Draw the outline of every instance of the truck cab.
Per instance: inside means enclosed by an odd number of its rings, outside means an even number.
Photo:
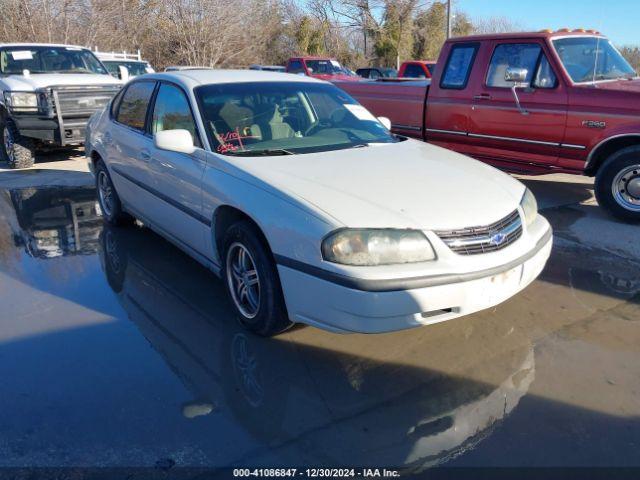
[[[75,145],[84,143],[86,123],[93,113],[104,107],[119,90],[123,82],[112,77],[104,66],[92,52],[84,47],[52,44],[0,44],[0,130],[1,136],[0,155],[10,168],[23,168],[33,166],[37,149]]]
[[[344,67],[336,60],[328,57],[312,56],[305,56],[303,57],[294,57],[289,59],[286,66],[286,72],[289,73],[305,75],[324,80],[355,81],[359,81],[360,77],[352,74],[349,70]]]
[[[434,74],[436,65],[436,61],[431,60],[429,61],[420,61],[412,60],[410,61],[406,61],[402,63],[398,72],[398,78],[415,78],[430,79]]]
[[[143,59],[139,50],[136,54],[124,52],[105,52],[93,51],[112,76],[125,82],[129,79],[148,73],[155,73],[155,71],[148,62]]]

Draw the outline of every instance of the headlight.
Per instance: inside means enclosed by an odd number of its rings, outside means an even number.
[[[530,226],[534,222],[538,214],[538,206],[535,197],[531,191],[527,187],[520,203],[520,205],[524,213],[525,225]]]
[[[16,110],[36,110],[38,107],[38,101],[36,93],[24,92],[5,92],[5,98],[9,107]]]
[[[347,265],[370,266],[420,262],[434,260],[436,256],[431,244],[422,232],[413,230],[353,229],[344,229],[336,232],[325,238],[322,244],[322,253],[324,260]]]

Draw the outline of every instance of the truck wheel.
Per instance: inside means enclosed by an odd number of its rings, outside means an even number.
[[[261,234],[253,224],[247,221],[240,221],[229,228],[225,234],[223,242],[224,274],[225,283],[240,322],[247,329],[261,336],[271,336],[279,334],[293,325],[288,316],[275,263],[267,246],[261,240]]]
[[[611,155],[600,168],[596,176],[595,187],[595,193],[599,204],[614,216],[622,220],[630,222],[640,222],[640,146],[632,146],[620,150]]]
[[[12,120],[8,119],[2,125],[2,154],[10,169],[27,168],[33,166],[35,159],[35,148],[34,141],[27,137],[21,136]]]
[[[110,224],[115,226],[132,223],[133,219],[130,215],[123,211],[121,202],[112,181],[109,173],[103,161],[99,159],[96,163],[95,175],[98,198],[103,218]]]

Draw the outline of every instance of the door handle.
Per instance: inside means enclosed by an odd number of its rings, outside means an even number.
[[[149,162],[151,158],[151,157],[150,153],[146,150],[142,150],[139,154],[139,159],[144,162]]]
[[[484,94],[479,94],[474,96],[473,99],[476,100],[489,100],[491,99],[491,95],[486,93],[482,93]]]
[[[104,135],[104,140],[105,144],[110,145],[112,142],[112,137],[110,133],[110,132],[107,131]]]

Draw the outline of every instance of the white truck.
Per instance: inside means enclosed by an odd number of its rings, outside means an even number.
[[[104,107],[121,88],[122,81],[112,77],[104,66],[89,49],[77,46],[50,44],[0,44],[0,130],[1,134],[0,155],[10,168],[25,168],[33,165],[36,151],[60,147],[65,147],[84,143],[86,123],[94,112]]]
[[[129,79],[148,73],[155,73],[155,71],[147,61],[143,60],[139,49],[137,53],[117,52],[101,52],[96,49],[94,53],[107,69],[112,76],[121,79],[124,83]]]

